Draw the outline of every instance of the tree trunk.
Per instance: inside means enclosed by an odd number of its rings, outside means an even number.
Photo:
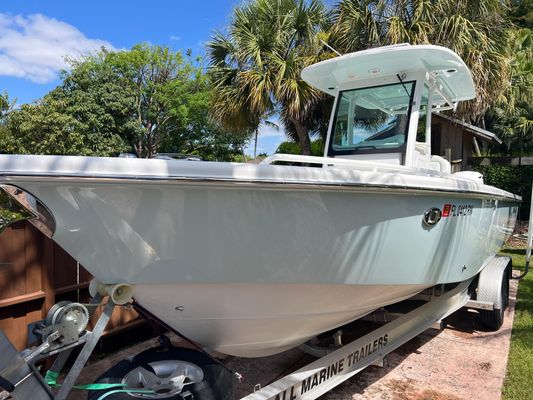
[[[134,150],[138,158],[142,158],[142,140],[140,139],[136,142],[138,143],[134,143]]]
[[[294,125],[299,139],[300,151],[301,155],[311,155],[311,143],[307,127],[299,121],[293,120]]]
[[[258,128],[256,128],[255,132],[254,149],[254,161],[257,157],[257,149],[258,133]]]
[[[152,158],[153,154],[152,153],[153,146],[152,127],[152,123],[148,121],[146,128],[146,158]]]

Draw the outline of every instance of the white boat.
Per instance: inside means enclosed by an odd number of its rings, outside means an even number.
[[[401,45],[363,51],[338,57],[306,68],[301,75],[310,84],[336,98],[324,157],[275,155],[259,165],[190,161],[52,156],[0,155],[0,182],[4,191],[4,208],[15,209],[16,203],[31,211],[32,220],[104,284],[132,284],[134,300],[168,325],[204,346],[228,354],[253,357],[277,353],[296,346],[321,333],[352,321],[382,306],[403,300],[433,285],[466,281],[477,274],[502,245],[514,227],[520,197],[484,184],[480,174],[473,172],[450,173],[450,163],[438,155],[431,155],[431,113],[453,108],[458,102],[474,98],[474,85],[468,68],[456,54],[442,47]],[[273,165],[277,161],[287,161],[297,165]]]

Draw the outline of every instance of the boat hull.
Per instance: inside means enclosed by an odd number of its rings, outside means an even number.
[[[103,283],[225,283],[355,284],[360,285],[429,285],[466,280],[476,274],[487,257],[497,252],[513,228],[517,206],[510,202],[460,197],[453,193],[436,193],[432,195],[416,195],[392,190],[377,192],[358,191],[282,190],[259,187],[249,188],[184,185],[138,184],[113,185],[76,183],[59,186],[55,183],[41,182],[21,185],[48,206],[56,221],[54,240],[72,255]],[[456,208],[469,207],[469,215],[451,215],[430,228],[423,223],[424,212],[434,207],[443,209],[446,203]]]
[[[141,179],[133,173],[115,179],[102,176],[10,176],[3,181],[21,188],[41,200],[55,220],[54,240],[104,284],[127,283],[134,285],[134,298],[149,311],[177,330],[201,344],[225,353],[244,356],[259,356],[275,353],[299,344],[311,337],[355,319],[381,306],[399,301],[435,284],[460,282],[475,276],[498,250],[512,231],[516,219],[517,199],[501,191],[467,181],[407,175],[308,168],[276,167],[245,167],[215,164],[218,169],[228,168],[225,180],[161,179]],[[259,182],[239,177],[239,167],[251,174],[277,173],[276,182]],[[435,208],[448,215],[431,227],[424,222],[425,212]],[[148,165],[189,168],[208,168],[210,163],[162,164],[149,161]],[[289,185],[285,173],[306,175]],[[141,165],[101,159],[110,166]]]
[[[318,334],[343,325],[363,316],[377,308],[408,298],[424,289],[424,285],[328,285],[264,284],[209,284],[205,285],[141,284],[135,286],[134,293],[135,298],[144,308],[182,334],[209,348],[222,353],[243,357],[255,357],[271,355],[284,351],[304,342]]]

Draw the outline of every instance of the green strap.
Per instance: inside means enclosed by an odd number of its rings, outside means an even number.
[[[130,389],[132,390],[113,390],[105,393],[96,400],[102,400],[109,396],[113,394],[120,393],[136,393],[155,394],[156,392],[152,390]]]
[[[119,383],[111,384],[105,384],[93,383],[95,384],[74,385],[73,387],[74,389],[89,390],[102,390],[116,388],[120,388],[123,390],[108,392],[105,396],[112,393],[123,392],[140,392],[136,389],[130,389],[124,390],[128,385]],[[58,372],[48,370],[46,373],[44,378],[46,383],[51,387],[58,388],[62,385],[57,383],[57,380],[59,376]],[[149,390],[144,390],[139,393],[154,393],[153,391]]]
[[[48,370],[45,375],[44,378],[45,382],[51,387],[57,387],[57,381],[59,374],[59,373],[54,371]]]

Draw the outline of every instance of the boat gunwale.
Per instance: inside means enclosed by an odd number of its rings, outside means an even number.
[[[440,195],[451,194],[465,195],[469,198],[475,198],[508,201],[522,203],[522,197],[499,189],[503,193],[492,193],[488,191],[480,191],[456,188],[457,189],[444,189],[431,187],[384,184],[377,184],[354,182],[322,182],[301,180],[297,181],[286,181],[267,179],[217,178],[177,176],[146,176],[140,177],[136,175],[127,176],[123,175],[103,175],[59,174],[12,174],[0,173],[1,184],[17,186],[17,183],[31,182],[38,178],[51,178],[64,182],[90,182],[106,184],[121,182],[126,183],[133,181],[146,184],[161,183],[177,185],[211,185],[215,183],[226,187],[237,186],[255,186],[267,189],[277,189],[281,187],[302,190],[337,190],[341,188],[348,192],[363,190],[369,193],[373,191],[379,193],[392,190],[398,191],[404,194],[424,194],[435,193]]]

